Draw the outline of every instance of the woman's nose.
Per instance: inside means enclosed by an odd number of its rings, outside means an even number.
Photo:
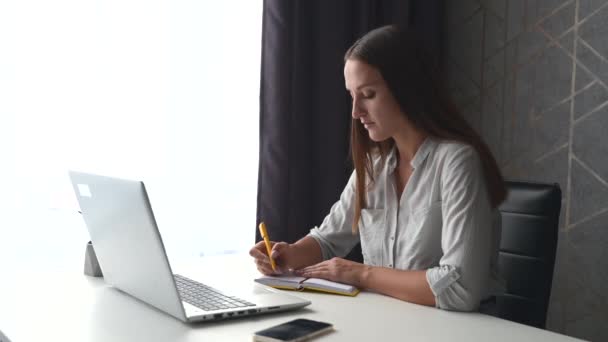
[[[354,119],[357,119],[364,115],[364,112],[360,105],[358,100],[354,99],[352,103],[352,110],[351,114]]]

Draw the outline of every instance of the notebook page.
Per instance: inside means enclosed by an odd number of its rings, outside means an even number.
[[[339,283],[327,280],[316,278],[311,278],[306,280],[303,284],[306,284],[322,288],[344,292],[352,292],[356,290],[354,286],[346,284]]]
[[[308,278],[303,277],[289,276],[262,276],[262,277],[255,279],[255,281],[265,285],[272,286],[284,286],[297,288],[301,282],[302,282]]]
[[[267,276],[269,277],[277,279],[279,279],[282,281],[290,282],[295,283],[300,283],[308,278],[303,277],[293,276]]]

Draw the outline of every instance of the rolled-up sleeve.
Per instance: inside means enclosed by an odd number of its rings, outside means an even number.
[[[355,172],[353,172],[349,180],[338,201],[332,207],[329,213],[320,226],[311,229],[310,234],[319,244],[321,248],[324,260],[330,259],[333,257],[344,257],[349,253],[359,240],[358,234],[353,234],[352,229],[352,225],[354,212],[355,190]]]
[[[466,146],[450,154],[443,167],[441,179],[442,214],[443,224],[441,242],[441,246],[443,253],[438,266],[429,268],[426,273],[426,278],[435,297],[437,307],[448,310],[465,311],[472,311],[477,309],[486,289],[490,271],[492,238],[492,212],[484,176],[479,156],[473,148]]]

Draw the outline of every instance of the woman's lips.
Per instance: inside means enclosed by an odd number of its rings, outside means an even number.
[[[374,125],[374,123],[372,122],[362,122],[362,123],[367,130],[369,127]]]

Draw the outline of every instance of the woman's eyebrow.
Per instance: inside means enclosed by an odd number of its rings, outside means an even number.
[[[366,87],[372,86],[380,82],[378,81],[380,80],[376,80],[372,81],[362,84],[358,86],[354,89],[355,91],[360,89]],[[346,91],[350,92],[351,90],[347,87],[345,87]]]
[[[373,80],[375,81],[371,81],[367,83],[362,84],[355,88],[357,89],[354,90],[358,90],[364,87],[366,87],[374,85],[380,82],[377,80]]]

